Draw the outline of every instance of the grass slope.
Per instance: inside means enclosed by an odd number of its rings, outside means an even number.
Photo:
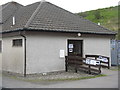
[[[89,20],[95,23],[98,23],[98,21],[101,25],[102,26],[111,30],[117,31],[118,29],[118,6],[113,7],[105,8],[94,10],[84,12],[78,13],[77,14],[84,17],[84,18]],[[96,14],[97,12],[97,16]]]

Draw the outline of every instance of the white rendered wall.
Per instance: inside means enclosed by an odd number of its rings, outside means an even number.
[[[67,45],[66,40],[64,36],[61,36],[57,35],[59,36],[52,34],[54,35],[48,35],[50,34],[45,35],[43,32],[42,34],[36,35],[38,34],[32,35],[27,36],[27,71],[28,75],[30,73],[37,73],[48,72],[57,71],[64,70],[65,68],[65,60],[64,58],[60,58],[59,55],[60,50],[65,50],[66,53],[66,47]]]
[[[84,41],[84,53],[87,54],[96,54],[101,55],[110,56],[110,39],[108,38],[100,38],[88,37],[90,38],[85,38]]]
[[[85,57],[86,54],[91,55],[101,55],[106,56],[110,58],[110,67],[111,65],[111,53],[110,42],[110,38],[106,38],[100,37],[102,38],[98,37],[94,38],[96,37],[88,37],[90,38],[85,38],[84,41],[84,52],[83,50],[84,54]]]
[[[83,56],[85,56],[87,54],[94,54],[108,56],[110,57],[110,38],[104,37],[77,37],[77,35],[76,34],[72,34],[54,33],[47,33],[43,32],[45,33],[34,33],[27,35],[27,74],[34,73],[38,73],[49,72],[56,71],[65,70],[65,58],[60,58],[59,55],[59,51],[61,50],[65,50],[65,55],[67,55],[67,40],[69,39],[73,39],[83,40]]]
[[[0,52],[0,71],[2,71],[2,52]],[[2,41],[2,38],[0,38],[0,41]]]
[[[22,47],[13,47],[12,44],[12,40],[15,39],[23,39],[24,42],[24,40],[21,36],[17,37],[19,36],[15,36],[13,37],[6,37],[2,39],[3,46],[2,55],[2,67],[3,71],[7,71],[12,72],[19,73],[23,74],[23,68],[24,62],[23,64],[24,56],[24,51],[23,47],[24,47],[24,43],[23,41],[23,46]]]
[[[110,42],[110,38],[106,38],[100,37],[102,38],[98,37],[94,38],[96,37],[90,37],[88,38],[84,38],[84,52],[83,50],[84,54],[85,57],[86,54],[93,55],[101,55],[105,56],[110,57],[110,66],[111,64],[111,53]]]

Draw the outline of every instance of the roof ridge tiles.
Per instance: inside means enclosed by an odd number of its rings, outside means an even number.
[[[8,4],[4,6],[5,7],[0,10],[6,9],[5,8],[9,5],[11,4],[9,3],[8,3]]]
[[[23,6],[23,5],[18,3],[14,1],[12,1],[7,3],[2,5],[1,4],[0,6],[2,6],[3,8],[2,9],[2,10],[6,8],[7,6],[8,8],[8,5],[12,4],[10,3],[14,4],[12,3],[17,4]],[[5,5],[4,8],[3,6],[3,5]]]
[[[44,3],[46,1],[40,1],[42,2],[38,2],[40,3],[34,12],[29,19],[24,27],[27,28],[28,28],[31,22],[34,18],[38,12],[43,2]]]
[[[14,4],[15,8],[16,7],[12,14],[10,15],[9,16],[6,20],[2,20],[2,24],[6,22],[7,22],[7,20],[13,16],[17,11],[17,10],[22,7],[24,6],[16,2],[12,1],[13,2],[9,2],[4,6],[5,7],[1,9],[2,11],[8,7],[9,6],[13,4]]]

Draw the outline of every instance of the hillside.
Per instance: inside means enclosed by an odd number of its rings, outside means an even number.
[[[84,17],[84,18],[96,23],[100,23],[100,25],[111,30],[113,30],[117,31],[118,29],[118,6],[113,7],[105,8],[94,10],[84,12],[78,13],[77,14]]]

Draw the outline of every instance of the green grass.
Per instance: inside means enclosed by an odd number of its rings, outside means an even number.
[[[84,18],[89,20],[95,23],[101,22],[100,23],[102,24],[100,25],[111,30],[113,30],[117,31],[118,29],[118,6],[116,6],[114,7],[105,8],[94,10],[88,11],[80,13],[77,14],[84,17]],[[96,11],[97,13],[98,11],[100,15],[100,19],[97,19],[95,16]]]
[[[120,71],[120,65],[118,66],[114,66],[110,68],[110,70],[115,71]]]
[[[81,77],[75,78],[71,78],[59,79],[48,79],[44,80],[40,79],[34,79],[30,80],[30,79],[24,81],[32,82],[36,82],[45,81],[70,81],[77,80],[90,79],[94,78],[108,76],[104,74],[100,74],[100,75],[91,76]]]
[[[118,67],[118,71],[120,71],[120,64]]]
[[[120,69],[117,68],[115,69],[109,69],[113,71],[118,71]]]
[[[108,76],[104,74],[98,74],[100,75],[88,76],[84,77],[72,78],[68,78],[60,79],[62,78],[52,79],[41,79],[37,78],[33,79],[21,77],[14,76],[6,75],[2,75],[5,76],[6,76],[12,79],[14,79],[28,82],[35,82],[48,81],[48,82],[51,81],[72,81],[77,80],[90,79],[94,78]]]

